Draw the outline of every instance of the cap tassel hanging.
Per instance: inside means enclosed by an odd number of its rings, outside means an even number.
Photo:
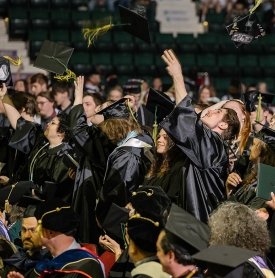
[[[155,145],[156,145],[157,141],[158,130],[157,117],[157,110],[158,106],[156,106],[155,111],[155,117],[153,127],[152,137]]]
[[[262,101],[262,97],[261,94],[259,94],[258,99],[258,105],[256,115],[256,121],[260,122],[258,121],[260,121],[260,117],[262,106],[261,105]]]
[[[9,56],[3,56],[3,58],[4,58],[10,62],[12,64],[16,66],[20,66],[22,64],[22,60],[21,57],[15,58],[13,58]]]
[[[262,0],[255,0],[255,6],[251,8],[250,7],[249,13],[251,14],[255,12],[255,11],[259,6],[262,2]]]
[[[11,209],[10,211],[10,206],[9,199],[13,190],[15,187],[17,183],[16,183],[12,185],[11,188],[11,189],[6,200],[5,201],[4,209],[6,213],[10,213]]]
[[[139,125],[139,124],[135,116],[131,107],[130,106],[130,102],[128,98],[126,104],[127,102],[127,106],[129,110],[131,115],[135,122]]]

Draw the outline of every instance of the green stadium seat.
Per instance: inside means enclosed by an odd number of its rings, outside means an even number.
[[[179,50],[179,52],[186,53],[193,53],[198,52],[198,45],[194,36],[192,35],[194,34],[178,34],[176,38],[175,38],[177,46],[177,47]]]
[[[70,7],[70,0],[51,0],[51,7],[54,9],[64,7],[62,8],[66,8]]]
[[[55,28],[69,28],[71,25],[71,9],[65,8],[54,8],[56,9],[51,9],[50,17],[52,22],[52,26]]]
[[[197,56],[197,60],[198,70],[203,72],[207,72],[211,75],[217,75],[219,71],[219,69],[216,62],[216,55],[207,53],[203,54],[198,54]]]
[[[72,30],[71,33],[71,43],[72,45],[75,49],[75,51],[82,50],[86,50],[87,48],[87,43],[82,34],[81,30]]]
[[[113,65],[115,70],[117,74],[121,75],[125,74],[129,74],[129,75],[134,72],[133,59],[133,54],[131,53],[114,53],[113,58]]]
[[[155,40],[156,46],[159,51],[159,52],[163,52],[166,49],[172,49],[176,51],[176,42],[174,38],[173,34],[164,34],[159,33],[155,34]]]
[[[197,59],[195,54],[191,53],[184,53],[186,54],[182,54],[178,55],[179,61],[181,62],[183,70],[185,75],[187,75],[192,71],[197,70]]]
[[[8,1],[6,0],[0,0],[0,17],[5,18],[8,14]]]
[[[214,33],[206,33],[202,34],[198,34],[197,41],[197,43],[199,46],[200,51],[209,53],[210,52],[217,52],[219,49],[219,42],[218,44],[219,39],[219,35],[218,35]]]
[[[129,51],[133,50],[135,46],[133,38],[133,36],[127,33],[120,31],[122,32],[118,31],[113,33],[113,42],[115,46],[116,49],[120,51]]]
[[[219,96],[221,96],[227,93],[228,91],[228,90],[230,83],[230,78],[222,78],[218,77],[213,80],[214,81],[214,85]]]
[[[240,55],[239,58],[239,67],[240,67],[242,71],[244,76],[253,76],[257,77],[257,76],[261,75],[262,72],[261,69],[258,64],[258,56],[256,55]]]
[[[91,60],[92,66],[97,68],[101,71],[105,73],[111,72],[113,68],[112,65],[112,58],[110,52],[93,53],[92,51],[91,56]]]
[[[148,43],[138,38],[134,38],[135,44],[135,46],[139,53],[140,52],[154,52],[155,54],[156,49],[155,38],[154,34],[151,33],[150,35],[151,39],[151,44]]]
[[[46,0],[29,0],[29,3],[31,8],[35,7],[46,8],[50,8],[50,1]]]
[[[91,19],[91,15],[89,11],[85,11],[73,10],[72,12],[72,16],[71,18],[73,26],[77,27],[78,29],[79,27],[81,28],[85,26],[89,23]]]
[[[144,75],[153,74],[155,69],[156,69],[154,58],[154,55],[151,53],[140,53],[139,55],[135,55],[134,58],[134,64],[136,68],[137,73],[141,75]]]
[[[70,60],[70,64],[74,66],[74,65],[79,64],[88,65],[92,64],[90,62],[91,58],[90,57],[90,52],[88,51],[79,51],[77,52],[73,52],[73,53]]]
[[[51,30],[50,35],[50,40],[55,42],[59,42],[68,43],[70,42],[70,31],[66,29],[56,29],[54,30],[55,29]]]
[[[32,8],[30,11],[30,19],[31,27],[34,28],[43,28],[47,29],[50,27],[50,23],[51,23],[49,10],[44,8]]]
[[[112,33],[114,32],[110,31],[97,38],[95,42],[94,43],[93,47],[93,51],[112,51],[114,49]]]
[[[12,38],[19,39],[26,39],[27,37],[29,25],[28,10],[25,8],[18,6],[20,7],[17,7],[9,8],[9,36]]]
[[[220,73],[223,76],[237,76],[240,74],[240,70],[238,66],[238,62],[237,55],[231,54],[220,54],[218,57],[218,65]]]
[[[274,79],[275,73],[275,55],[264,55],[259,57],[259,64],[263,71],[264,71],[264,75],[267,77],[273,77]]]

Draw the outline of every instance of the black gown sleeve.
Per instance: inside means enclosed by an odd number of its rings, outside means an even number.
[[[187,95],[172,112],[160,125],[167,132],[169,136],[194,164],[199,168],[203,169],[226,163],[227,159],[227,155],[220,155],[226,152],[225,151],[222,141],[218,133],[212,131],[204,125],[200,119],[200,114],[196,113],[191,103],[191,98]]]
[[[29,154],[32,150],[36,143],[42,131],[41,126],[35,123],[28,121],[24,120],[21,116],[17,121],[16,129],[11,138],[9,145],[10,146],[26,154]]]

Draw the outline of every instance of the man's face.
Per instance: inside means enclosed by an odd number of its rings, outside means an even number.
[[[217,127],[222,122],[224,117],[227,113],[227,110],[225,109],[216,109],[214,110],[209,110],[206,115],[201,118],[201,120],[208,128],[213,129]]]
[[[157,256],[162,266],[163,271],[169,273],[169,253],[165,254],[162,248],[161,243],[161,242],[165,235],[165,231],[161,231],[158,238],[156,245],[157,251]]]
[[[46,118],[51,116],[53,114],[54,110],[53,106],[54,104],[54,103],[49,101],[48,99],[44,97],[38,96],[36,100],[38,106],[39,112],[42,118]]]
[[[41,84],[37,82],[33,83],[31,85],[31,93],[35,96],[36,96],[41,92],[47,91],[47,87],[46,84]]]
[[[95,114],[96,113],[95,111],[96,105],[94,101],[93,97],[89,96],[85,96],[83,99],[83,107],[86,114],[86,117],[89,118]]]
[[[54,96],[54,99],[57,105],[59,106],[63,104],[66,99],[68,99],[68,95],[67,92],[56,92]]]
[[[36,218],[34,217],[26,217],[28,218],[23,218],[22,223],[21,235],[21,239],[23,244],[23,249],[28,250],[34,249],[35,248],[39,246],[39,240],[37,240],[37,236],[36,229],[38,223]]]

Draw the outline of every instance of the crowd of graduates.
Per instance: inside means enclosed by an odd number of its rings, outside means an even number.
[[[181,64],[172,50],[165,50],[161,56],[173,83],[173,89],[168,93],[150,88],[141,79],[131,79],[122,87],[113,84],[111,76],[104,96],[99,88],[100,76],[97,72],[77,77],[73,85],[62,82],[55,82],[49,86],[47,77],[42,74],[33,75],[29,80],[18,80],[13,88],[4,82],[0,89],[1,128],[0,177],[0,205],[1,209],[0,230],[1,277],[17,278],[26,277],[140,277],[274,277],[274,224],[275,196],[272,192],[275,162],[275,120],[271,107],[274,95],[260,92],[250,86],[238,99],[229,99],[209,104],[213,99],[206,101],[197,101],[191,98],[183,76]]]

